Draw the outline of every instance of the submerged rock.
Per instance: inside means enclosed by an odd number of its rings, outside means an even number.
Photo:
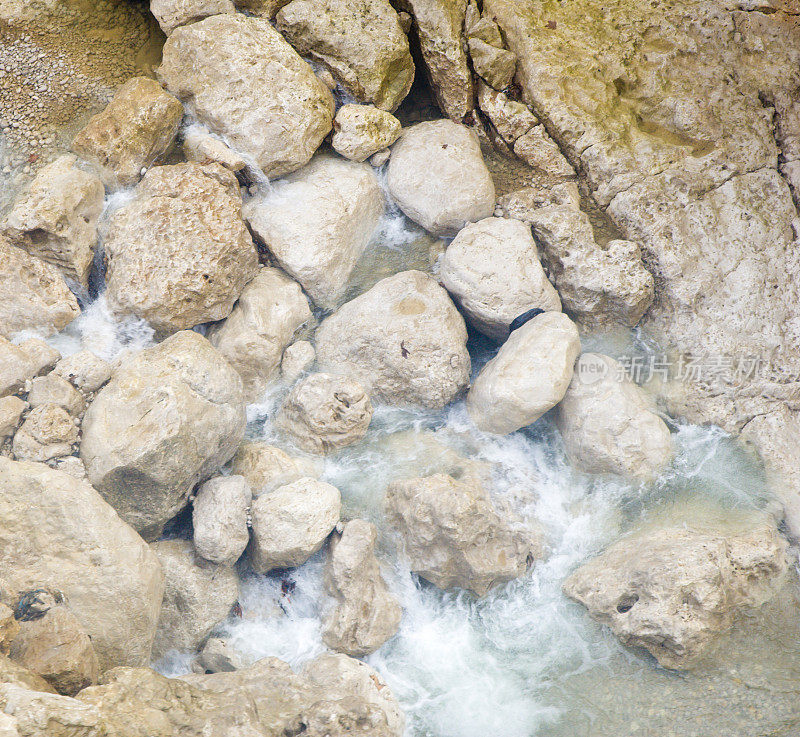
[[[48,336],[63,329],[81,313],[77,300],[68,287],[57,268],[10,244],[4,237],[0,235],[0,337],[8,338],[20,331],[28,330]]]
[[[300,448],[309,453],[325,454],[359,441],[366,433],[372,417],[372,407],[369,397],[359,383],[348,377],[316,372],[299,382],[285,400],[276,417],[276,427],[285,433]]]
[[[248,483],[242,476],[233,475],[217,477],[206,482],[199,487],[193,503],[193,540],[196,551],[203,558],[213,563],[229,565],[233,565],[243,553],[249,541],[248,518],[252,497],[252,492]]]
[[[83,420],[83,436],[80,451],[91,483],[120,514],[122,518],[147,537],[157,537],[166,522],[186,506],[188,494],[197,483],[209,477],[233,455],[243,436],[246,423],[241,381],[237,373],[203,337],[193,332],[181,332],[125,361],[89,407]]]
[[[137,187],[134,200],[113,213],[107,225],[104,242],[107,259],[107,293],[109,305],[117,312],[131,313],[145,319],[159,332],[168,333],[191,328],[201,323],[223,319],[229,315],[245,286],[257,273],[258,255],[241,216],[241,199],[238,183],[233,174],[217,164],[201,165],[192,163],[152,168]]]
[[[213,564],[197,557],[191,540],[161,540],[151,545],[161,565],[165,578],[165,589],[158,626],[153,645],[153,656],[156,660],[166,655],[169,650],[196,650],[211,632],[214,626],[226,618],[239,597],[239,580],[236,571],[230,566]]]
[[[370,102],[382,110],[394,111],[407,95],[413,82],[415,70],[407,38],[400,25],[396,11],[386,0],[292,0],[277,13],[277,27],[300,53],[324,65],[352,96],[362,102]]]
[[[538,251],[529,226],[519,221],[492,217],[467,225],[449,245],[441,261],[439,277],[471,324],[482,333],[500,342],[509,335],[509,326],[515,318],[532,308],[539,308],[546,311],[560,311],[561,303],[557,292],[548,280],[539,260]]]
[[[341,496],[339,490],[329,484],[310,478],[302,478],[268,493],[263,493],[254,500],[251,510],[252,522],[252,535],[250,553],[250,560],[254,570],[259,573],[267,573],[272,570],[300,566],[320,549],[330,533],[339,521],[341,506]]]
[[[483,486],[477,479],[469,478],[459,482],[446,474],[396,481],[389,485],[386,495],[386,507],[389,521],[401,534],[412,571],[442,589],[456,587],[470,590],[482,597],[493,587],[511,580],[523,574],[527,568],[529,559],[538,547],[530,535],[521,530],[516,530],[495,511]]]
[[[297,330],[313,317],[308,302],[299,285],[278,268],[262,268],[245,287],[231,313],[224,322],[212,327],[207,334],[209,340],[239,373],[243,382],[246,400],[250,402],[258,400],[266,389],[270,380],[278,373],[285,348],[290,344]]]
[[[271,179],[305,166],[333,125],[334,105],[330,92],[317,78],[310,67],[265,19],[223,13],[175,30],[167,40],[158,74],[169,90],[191,104],[200,120],[212,131],[223,136],[236,149],[252,157]]]
[[[384,211],[384,197],[372,168],[366,164],[351,162],[329,155],[322,155],[315,158],[310,165],[276,185],[264,196],[250,200],[244,207],[245,216],[256,237],[263,241],[282,268],[300,283],[318,307],[333,308],[339,304],[354,266],[366,247]]]
[[[64,155],[41,169],[31,183],[14,202],[11,210],[0,225],[0,231],[14,245],[55,266],[68,278],[86,288],[98,238],[97,223],[103,207],[105,191],[102,182],[96,177],[77,168],[75,156]]]
[[[322,474],[324,465],[321,459],[291,456],[281,449],[263,442],[248,441],[241,444],[231,464],[232,473],[242,475],[247,481],[256,497],[304,478],[318,479]]]
[[[339,154],[353,161],[362,162],[394,143],[401,133],[401,123],[393,115],[371,106],[363,105],[345,104],[337,111],[334,121],[334,133],[332,139],[332,146]]]
[[[356,657],[365,656],[375,651],[397,632],[402,612],[399,603],[389,590],[382,576],[374,551],[377,535],[374,525],[363,520],[352,520],[345,525],[341,537],[334,536],[330,546],[330,552],[325,571],[326,586],[330,594],[336,598],[337,603],[325,620],[323,626],[323,642],[332,649]]]
[[[469,380],[470,358],[466,348],[467,334],[463,319],[445,292],[430,276],[418,271],[405,271],[382,280],[366,293],[347,303],[322,323],[316,334],[318,367],[323,371],[345,372],[355,378],[373,398],[396,404],[413,404],[434,408],[444,407],[466,388]]]
[[[99,166],[107,186],[113,189],[132,186],[142,178],[143,170],[151,166],[170,148],[178,132],[183,115],[183,107],[178,99],[163,90],[156,81],[146,77],[136,77],[124,83],[117,91],[105,110],[91,118],[87,124],[73,139],[72,147],[75,152]]]
[[[388,167],[387,181],[390,194],[404,213],[435,236],[454,236],[466,223],[477,221],[492,215],[495,205],[495,190],[493,181],[482,157],[479,143],[475,134],[467,128],[448,121],[441,120],[420,123],[404,130],[398,142],[394,145]]]
[[[640,531],[615,543],[593,560],[583,565],[564,582],[566,595],[584,605],[594,619],[608,626],[624,645],[644,647],[666,668],[687,669],[709,649],[717,636],[732,626],[736,612],[747,607],[759,607],[771,598],[784,583],[788,564],[785,543],[772,523],[760,522],[740,531],[698,530],[676,527]]]
[[[562,400],[572,378],[574,365],[581,348],[577,327],[567,316],[558,312],[548,312],[535,317],[513,332],[499,350],[496,356],[482,369],[469,391],[466,404],[471,419],[481,431],[501,434],[508,434],[531,424]]]
[[[568,390],[557,407],[556,420],[570,458],[583,470],[593,473],[612,473],[638,480],[651,480],[669,462],[673,451],[670,433],[665,423],[651,409],[643,390],[631,381],[621,364],[608,356],[584,352],[578,360]]]
[[[144,665],[149,659],[163,592],[163,577],[158,561],[141,539],[88,484],[38,463],[18,463],[0,457],[0,516],[5,522],[0,528],[0,561],[4,577],[15,592],[50,586],[63,592],[70,608],[91,640],[102,670],[118,665]]]

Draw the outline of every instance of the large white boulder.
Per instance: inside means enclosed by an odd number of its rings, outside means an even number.
[[[386,506],[389,522],[400,534],[412,571],[443,590],[456,587],[470,590],[482,597],[493,587],[511,580],[523,574],[537,545],[531,535],[521,529],[514,529],[494,508],[483,486],[475,479],[469,478],[459,481],[445,474],[396,481],[389,485],[386,495]]]
[[[197,491],[193,504],[193,540],[196,551],[203,558],[213,563],[234,565],[246,548],[249,541],[248,518],[252,497],[252,490],[244,477],[236,475],[216,477],[202,484]]]
[[[507,435],[531,424],[561,401],[571,381],[575,362],[580,352],[581,346],[577,328],[567,316],[559,312],[547,312],[534,317],[512,333],[493,359],[486,364],[475,380],[467,397],[467,409],[472,420],[481,431]]]
[[[339,521],[341,506],[340,491],[329,484],[306,477],[261,495],[254,500],[251,510],[252,530],[250,560],[254,570],[259,573],[266,573],[272,570],[298,566],[305,562],[320,548]]]
[[[245,286],[257,273],[258,254],[241,216],[241,198],[236,177],[218,164],[202,165],[191,163],[152,168],[136,188],[134,199],[113,213],[106,227],[104,242],[107,260],[107,298],[113,310],[145,318],[158,332],[169,333],[227,317]]]
[[[361,162],[394,143],[400,135],[402,129],[400,121],[389,113],[369,105],[344,104],[337,112],[334,121],[334,133],[332,139],[332,146],[339,154],[351,160]]]
[[[492,178],[483,160],[477,135],[467,128],[450,121],[438,120],[420,123],[404,130],[400,138],[393,147],[388,167],[387,181],[390,194],[405,214],[432,234],[442,236],[453,236],[467,223],[487,218],[495,211],[495,190]]]
[[[123,362],[110,381],[98,394],[85,414],[80,452],[91,483],[130,525],[147,537],[157,536],[165,523],[186,506],[189,492],[199,482],[210,476],[234,454],[243,436],[246,422],[241,380],[236,372],[205,338],[194,332],[181,332]]]
[[[439,277],[471,324],[480,332],[498,341],[504,340],[509,334],[509,326],[514,319],[533,308],[549,311],[560,311],[561,303],[558,293],[549,281],[539,260],[539,254],[529,226],[517,220],[492,217],[468,225],[462,229],[448,247],[441,261]]]
[[[248,441],[241,444],[231,463],[232,473],[243,476],[251,487],[254,497],[271,492],[280,487],[308,477],[317,479],[321,476],[324,466],[322,459],[290,455],[278,447],[257,441]]]
[[[598,556],[582,566],[566,580],[563,587],[566,595],[584,605],[594,619],[608,626],[624,645],[644,647],[654,655],[663,667],[679,669],[687,668],[708,651],[717,635],[731,627],[736,613],[741,609],[759,607],[773,596],[785,582],[788,567],[787,546],[772,522],[752,518],[743,529],[695,529],[683,526],[641,530],[613,544]]]
[[[162,572],[157,559],[144,542],[88,484],[42,464],[14,462],[0,456],[0,563],[9,588],[17,592],[46,587],[63,593],[71,610],[91,639],[102,670],[119,665],[143,666],[149,662],[164,588]]]
[[[312,69],[266,20],[237,14],[219,14],[177,29],[168,38],[163,50],[163,62],[157,73],[167,88],[181,99],[191,104],[200,120],[235,148],[251,156],[269,177],[281,176],[305,165],[333,126],[334,104],[329,90],[315,75]]]
[[[465,389],[469,381],[470,358],[466,348],[467,334],[463,319],[445,291],[433,278],[419,271],[405,271],[382,280],[366,293],[347,303],[323,322],[317,332],[317,364],[321,371],[344,372],[353,376],[373,398],[396,404],[413,404],[436,408],[445,406]]]
[[[670,460],[673,449],[669,430],[663,420],[654,413],[643,390],[633,383],[619,362],[605,355],[584,352],[576,362],[572,380],[556,411],[556,421],[570,458],[583,470],[593,473],[612,473],[638,480],[652,479]]]
[[[239,373],[243,382],[246,400],[250,402],[257,400],[263,393],[269,382],[279,371],[284,350],[291,343],[296,331],[312,317],[308,301],[299,285],[278,268],[262,268],[245,287],[231,313],[223,322],[212,327],[206,335],[210,341]]]
[[[313,301],[320,307],[331,308],[338,305],[356,262],[366,247],[384,211],[384,197],[372,168],[367,164],[352,162],[330,155],[320,155],[301,171],[275,184],[263,196],[252,199],[245,205],[244,214],[256,237],[264,242],[280,266],[302,285]]]

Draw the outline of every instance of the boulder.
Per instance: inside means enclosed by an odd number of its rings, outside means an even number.
[[[163,49],[163,62],[157,73],[168,89],[192,106],[198,117],[212,132],[223,136],[230,145],[254,159],[268,177],[277,177],[300,168],[308,162],[333,125],[334,105],[330,92],[317,78],[310,67],[265,19],[223,13],[177,29],[170,35]]]
[[[150,0],[150,10],[167,36],[177,27],[191,23],[213,15],[227,13],[236,13],[236,8],[232,0]]]
[[[348,377],[315,372],[296,385],[284,401],[276,417],[275,426],[287,435],[292,442],[304,451],[323,455],[359,441],[366,434],[373,412],[369,397],[359,383]]]
[[[43,693],[55,694],[55,690],[40,676],[17,664],[12,661],[5,655],[0,655],[0,687],[7,684],[16,686],[27,691],[39,691]],[[11,619],[17,624],[12,614]]]
[[[27,400],[30,406],[34,408],[49,404],[59,406],[75,418],[86,409],[86,403],[83,397],[77,389],[65,379],[54,373],[34,378],[31,382]]]
[[[333,537],[325,572],[326,589],[336,600],[336,604],[323,623],[323,642],[332,649],[355,657],[362,657],[375,651],[397,632],[402,614],[401,608],[397,600],[390,592],[382,576],[374,551],[378,533],[373,524],[359,519],[347,522],[341,535]]]
[[[494,128],[508,146],[512,146],[521,137],[539,125],[539,119],[522,103],[511,99],[506,95],[479,81],[478,86],[478,102],[480,109],[488,118]]]
[[[15,435],[12,444],[13,453],[17,460],[42,462],[72,454],[74,444],[78,441],[79,431],[74,418],[63,408],[53,404],[43,404],[31,411]]]
[[[507,435],[531,424],[561,401],[572,379],[574,365],[581,349],[577,328],[567,316],[558,312],[548,312],[535,317],[513,332],[499,350],[496,356],[484,366],[475,380],[467,396],[467,409],[471,419],[481,431]]]
[[[28,407],[27,403],[18,397],[10,396],[0,398],[0,446],[6,440],[14,435],[20,423],[23,414]]]
[[[0,337],[8,338],[20,331],[29,330],[48,336],[60,331],[80,314],[80,306],[57,268],[10,244],[4,237],[0,236]]]
[[[515,73],[517,60],[516,55],[508,50],[491,45],[480,38],[472,36],[468,41],[469,52],[475,72],[488,84],[496,90],[502,90],[509,86]]]
[[[112,371],[111,365],[88,350],[82,350],[60,360],[53,369],[53,373],[65,379],[85,394],[92,394],[100,389],[110,379]]]
[[[281,374],[284,381],[288,383],[292,383],[298,379],[303,373],[309,370],[314,363],[316,355],[315,347],[308,341],[302,340],[294,343],[286,348],[281,359]]]
[[[244,208],[245,216],[255,236],[265,244],[281,268],[300,283],[317,306],[328,309],[336,307],[341,300],[349,277],[357,261],[368,244],[384,211],[384,197],[372,168],[366,164],[351,162],[329,155],[322,155],[317,157],[303,170],[274,185],[263,195],[249,201]]]
[[[243,476],[219,476],[202,484],[197,491],[193,505],[193,542],[198,555],[212,563],[234,565],[246,548],[249,541],[248,516],[252,498],[252,491]]]
[[[407,38],[400,25],[396,11],[387,0],[292,0],[277,13],[277,27],[299,53],[325,66],[351,95],[361,102],[373,103],[378,108],[391,111],[397,108],[411,89],[415,72]]]
[[[20,347],[1,337],[0,338],[0,396],[6,396],[23,392],[26,382],[35,375],[35,368],[34,363],[29,354]]]
[[[62,592],[71,610],[92,642],[102,671],[118,664],[141,665],[148,663],[163,593],[163,576],[158,561],[141,539],[89,485],[41,464],[13,462],[0,457],[0,517],[4,522],[0,529],[0,564],[12,590],[21,591],[51,586]]]
[[[14,610],[5,603],[0,603],[0,658],[4,659],[9,654],[11,647],[13,641],[19,632],[20,626],[14,614]],[[2,675],[2,671],[0,668],[0,682],[6,682]]]
[[[136,188],[134,199],[113,213],[108,221],[104,242],[107,260],[107,294],[109,305],[116,312],[133,314],[146,320],[160,333],[169,333],[227,317],[245,286],[257,273],[258,255],[241,216],[241,199],[238,182],[233,174],[217,164],[202,165],[188,163],[152,168]]]
[[[466,14],[467,0],[403,0],[398,5],[412,15],[428,79],[439,107],[443,114],[460,123],[474,107],[474,88],[462,34]]]
[[[394,143],[400,135],[402,128],[399,120],[389,113],[374,107],[366,105],[345,104],[337,111],[334,121],[334,133],[332,139],[332,147],[345,158],[358,162],[363,162],[379,151],[385,149]]]
[[[17,198],[0,226],[0,231],[12,244],[57,267],[65,276],[86,288],[98,238],[97,225],[104,203],[105,192],[102,182],[96,177],[77,168],[75,155],[63,155],[40,170],[30,184]]]
[[[406,215],[435,236],[453,236],[468,223],[492,216],[495,205],[495,190],[492,178],[483,160],[477,136],[466,127],[444,120],[422,122],[404,130],[398,142],[394,145],[388,167],[387,183],[391,196]]]
[[[509,335],[509,326],[514,319],[533,308],[549,311],[560,311],[561,303],[557,292],[548,280],[539,260],[538,250],[528,225],[516,220],[491,217],[466,226],[449,245],[440,263],[439,277],[471,324],[482,333],[497,341],[503,341]]]
[[[18,347],[27,354],[33,365],[33,371],[34,375],[38,376],[52,371],[57,363],[61,358],[60,352],[39,338],[30,338],[19,343]]]
[[[533,168],[539,170],[542,174],[554,177],[567,177],[574,178],[576,173],[572,166],[563,155],[557,144],[549,135],[543,125],[536,125],[518,137],[513,144],[513,150],[516,156]]]
[[[159,560],[165,577],[165,590],[153,647],[153,657],[157,659],[163,657],[171,650],[196,650],[210,634],[215,625],[226,618],[239,597],[239,580],[236,571],[230,566],[218,566],[196,556],[192,541],[174,539],[158,541],[150,546]]]
[[[183,134],[183,151],[187,160],[203,164],[213,162],[217,163],[235,173],[246,169],[247,163],[243,157],[218,138],[208,133],[204,126],[192,125]]]
[[[243,476],[252,489],[253,495],[257,497],[304,478],[318,479],[324,470],[322,460],[289,455],[281,449],[262,442],[247,441],[241,444],[232,461],[231,468],[232,473]]]
[[[431,476],[395,481],[387,489],[385,502],[389,523],[400,533],[412,572],[442,589],[464,588],[482,597],[493,587],[516,578],[525,572],[535,547],[530,535],[514,528],[496,512],[482,484],[472,479],[458,481],[444,473]]]
[[[596,327],[616,323],[634,327],[653,302],[654,280],[643,264],[638,244],[623,240],[612,240],[602,248],[595,240],[589,217],[584,213],[570,206],[548,206],[528,212],[525,216],[543,250],[543,255],[566,310],[582,323]]]
[[[613,544],[597,557],[582,566],[566,580],[563,587],[566,595],[587,607],[592,618],[608,626],[624,645],[647,648],[663,667],[677,669],[689,668],[708,651],[717,635],[731,627],[736,613],[744,607],[759,607],[773,596],[785,582],[787,569],[787,547],[773,523],[757,520],[739,530],[699,529],[683,526],[641,530]]]
[[[223,639],[211,637],[206,642],[197,657],[192,664],[192,670],[196,673],[207,674],[225,672],[232,672],[246,667],[244,659]]]
[[[72,149],[82,157],[97,164],[100,168],[107,187],[113,189],[132,186],[140,180],[144,169],[151,167],[172,145],[178,132],[183,115],[183,106],[174,96],[164,91],[159,83],[147,77],[134,77],[119,87],[111,101],[103,111],[92,117],[84,128],[80,130],[73,140]]]
[[[346,373],[353,376],[373,398],[391,403],[440,408],[448,404],[466,388],[469,380],[470,358],[466,348],[467,334],[463,319],[445,291],[430,276],[418,271],[406,271],[381,280],[370,290],[346,304],[322,323],[316,334],[317,363],[320,370]]]
[[[279,370],[284,350],[291,342],[297,330],[313,317],[308,302],[299,285],[278,268],[262,268],[243,290],[229,317],[223,322],[211,327],[207,334],[209,340],[238,372],[242,379],[246,401],[253,402],[260,398]]]
[[[85,632],[78,619],[68,607],[61,605],[52,607],[42,617],[20,622],[20,630],[12,644],[9,657],[20,665],[41,676],[59,693],[72,697],[84,688],[97,683],[99,665],[91,640]]]
[[[270,493],[263,493],[254,500],[251,510],[252,524],[252,536],[250,550],[250,559],[253,569],[258,573],[267,573],[272,570],[300,566],[320,549],[328,536],[339,521],[341,506],[340,491],[329,484],[307,477],[280,487]]]
[[[164,524],[186,506],[188,494],[197,483],[207,478],[231,458],[243,437],[246,421],[241,382],[237,373],[203,337],[194,332],[181,332],[123,362],[110,381],[98,394],[85,414],[80,454],[92,484],[128,523],[147,537],[158,536]]]
[[[653,412],[644,391],[630,380],[621,364],[608,356],[584,352],[576,362],[572,380],[556,411],[556,422],[571,460],[582,469],[591,473],[611,473],[637,480],[650,480],[658,474],[670,460],[673,450],[669,429],[660,417]]]

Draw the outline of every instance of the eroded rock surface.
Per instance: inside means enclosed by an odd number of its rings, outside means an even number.
[[[365,105],[344,104],[337,112],[334,121],[334,134],[332,140],[332,147],[344,157],[354,161],[361,162],[394,143],[401,133],[401,124],[393,115],[374,107]]]
[[[249,541],[248,516],[252,498],[252,491],[243,476],[233,475],[217,477],[206,482],[199,487],[193,503],[193,540],[196,551],[203,558],[213,563],[233,565],[243,553]]]
[[[281,449],[263,442],[249,441],[241,443],[231,464],[232,473],[243,476],[247,480],[255,496],[270,492],[280,487],[308,477],[316,479],[323,473],[323,464],[321,459],[290,455]]]

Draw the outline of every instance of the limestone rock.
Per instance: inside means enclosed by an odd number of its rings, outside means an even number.
[[[401,134],[401,125],[398,119],[389,113],[374,107],[365,105],[345,104],[337,111],[334,121],[334,133],[332,139],[332,146],[340,154],[350,160],[361,162],[394,143]]]
[[[244,170],[247,164],[243,157],[217,138],[206,132],[203,126],[192,126],[184,133],[183,152],[187,159],[201,164],[215,162],[235,173]]]
[[[575,177],[575,170],[562,154],[558,146],[548,134],[543,125],[536,125],[525,132],[516,139],[513,145],[513,152],[531,167],[539,170],[545,174],[557,177]]]
[[[132,186],[141,179],[143,169],[151,167],[171,146],[178,132],[183,115],[183,107],[177,99],[162,89],[158,82],[146,77],[136,77],[124,83],[116,92],[108,106],[100,113],[92,117],[85,127],[74,137],[72,149],[81,156],[99,165],[107,186],[113,189]]]
[[[151,545],[161,565],[165,578],[165,589],[158,626],[153,646],[153,657],[157,659],[164,656],[170,649],[185,650],[194,650],[207,638],[214,626],[227,617],[239,597],[239,581],[237,573],[232,567],[215,565],[197,557],[191,541],[175,539],[156,542]]]
[[[431,476],[397,481],[389,485],[386,495],[386,507],[389,521],[400,533],[413,572],[442,589],[457,587],[469,590],[482,597],[494,586],[511,580],[525,573],[534,542],[523,531],[514,529],[495,511],[483,486],[473,480],[457,481],[444,473]]]
[[[234,0],[237,9],[250,12],[255,15],[269,19],[274,18],[278,11],[290,1],[288,0]]]
[[[74,420],[66,410],[54,404],[43,404],[32,410],[15,435],[12,444],[13,453],[18,460],[42,462],[59,457],[71,455],[74,443],[78,440],[79,432]]]
[[[250,551],[250,560],[254,570],[259,573],[267,573],[271,570],[299,566],[322,547],[323,543],[339,521],[341,505],[340,491],[329,484],[306,477],[280,487],[270,493],[263,493],[254,500],[251,510],[252,522],[252,535]]]
[[[10,396],[0,398],[0,445],[7,439],[13,436],[21,420],[23,412],[27,409],[28,404],[18,397]]]
[[[292,383],[298,379],[303,373],[310,369],[315,360],[316,352],[313,346],[309,341],[302,340],[294,343],[285,349],[281,362],[281,373],[283,380],[288,383]]]
[[[55,374],[62,377],[84,393],[89,394],[96,392],[110,379],[112,371],[111,365],[88,350],[83,350],[59,360],[53,371]]]
[[[367,245],[384,211],[384,197],[372,168],[368,165],[347,161],[330,155],[320,155],[301,171],[274,185],[266,195],[249,201],[244,208],[245,216],[256,237],[263,241],[282,268],[300,283],[317,306],[325,308],[337,307],[353,268]]]
[[[20,626],[14,615],[14,611],[4,603],[0,605],[0,656],[4,657],[8,655],[13,641],[19,632]],[[0,679],[4,682],[6,679]]]
[[[233,565],[243,553],[249,541],[248,515],[252,499],[252,491],[243,476],[220,476],[206,482],[199,487],[193,505],[193,540],[196,551],[203,558],[213,563],[229,565]]]
[[[5,396],[21,392],[24,388],[27,380],[35,375],[35,368],[31,357],[20,347],[1,337],[0,338],[0,396]]]
[[[325,572],[326,587],[337,603],[324,622],[323,631],[323,642],[332,649],[356,657],[361,657],[372,653],[397,632],[402,612],[398,601],[391,594],[382,576],[374,551],[377,535],[374,525],[363,520],[352,520],[346,524],[340,538],[333,537]]]
[[[198,117],[213,132],[223,136],[236,149],[252,157],[271,179],[305,166],[331,128],[334,112],[333,100],[329,91],[317,78],[310,67],[265,19],[223,14],[174,30],[164,46],[163,61],[158,74],[169,90],[192,105]]]
[[[430,276],[418,271],[406,271],[382,280],[366,293],[347,303],[322,323],[316,334],[317,362],[321,371],[344,372],[353,376],[372,397],[389,403],[419,405],[434,408],[444,407],[465,389],[469,381],[470,359],[466,347],[467,334],[463,319],[445,292]]]
[[[326,454],[359,441],[366,433],[372,417],[372,407],[369,397],[359,383],[348,377],[316,372],[304,379],[296,385],[285,400],[276,418],[276,427],[285,433],[300,448],[308,453]]]
[[[20,622],[20,632],[13,641],[9,657],[20,665],[41,676],[61,694],[72,696],[84,688],[97,683],[99,665],[92,643],[76,617],[67,606],[56,606],[48,610],[41,618]]]
[[[469,222],[475,222],[493,214],[495,203],[495,190],[491,176],[483,160],[477,137],[467,128],[448,121],[439,120],[420,123],[406,129],[392,150],[387,179],[390,194],[406,215],[433,234],[441,236],[454,235]]]
[[[63,329],[80,314],[80,309],[76,298],[69,289],[57,268],[11,245],[4,237],[0,236],[0,337],[10,337],[19,331],[30,330],[48,336]]]
[[[636,243],[622,240],[611,240],[604,248],[596,243],[588,216],[569,206],[548,206],[529,212],[525,218],[532,224],[534,233],[543,250],[543,254],[561,296],[564,308],[584,324],[596,326],[615,322],[634,327],[653,301],[654,287],[653,277],[643,265],[639,248]]]
[[[272,492],[279,488],[304,478],[318,479],[323,471],[323,463],[319,459],[291,456],[279,448],[260,442],[247,441],[241,444],[231,464],[232,473],[242,475],[251,487],[255,497]]]
[[[34,375],[38,376],[49,372],[54,369],[56,364],[61,358],[60,352],[39,338],[30,338],[19,343],[18,347],[27,354],[33,365]]]
[[[166,522],[177,514],[187,503],[187,496],[194,485],[208,477],[232,456],[243,436],[246,423],[241,383],[238,374],[202,336],[193,332],[181,332],[125,361],[91,404],[83,420],[83,436],[80,452],[92,484],[131,525],[145,536],[157,536]]]
[[[67,380],[56,374],[52,373],[45,376],[35,378],[31,381],[30,390],[28,394],[28,402],[33,409],[42,405],[51,404],[60,407],[74,417],[80,415],[86,407],[86,403],[82,395]]]
[[[549,311],[560,311],[561,303],[557,292],[547,278],[539,260],[538,250],[528,225],[515,220],[492,217],[467,225],[449,245],[441,261],[439,277],[471,324],[479,331],[500,342],[507,337],[509,325],[516,318],[534,307]]]
[[[647,648],[665,668],[687,669],[710,648],[715,637],[731,627],[735,613],[745,607],[758,607],[770,599],[784,583],[787,569],[786,544],[772,523],[761,521],[738,531],[673,527],[640,531],[613,544],[597,557],[582,566],[566,580],[563,587],[566,595],[587,607],[592,618],[610,627],[623,644]]]
[[[0,227],[0,231],[14,245],[55,266],[66,276],[86,288],[97,242],[97,223],[103,207],[105,191],[102,182],[96,177],[75,167],[76,156],[63,155],[40,170],[32,182],[15,201]]]
[[[472,420],[481,431],[501,434],[508,434],[531,424],[561,401],[572,379],[574,365],[581,348],[577,327],[564,313],[548,312],[534,318],[512,333],[493,359],[483,368],[474,382],[467,397],[467,409]]]
[[[205,674],[224,672],[231,672],[243,669],[245,665],[244,659],[223,639],[211,637],[206,642],[192,665],[193,672]]]
[[[233,13],[237,11],[232,0],[150,0],[150,9],[167,37],[177,27],[191,23],[213,15],[225,13]]]
[[[278,372],[284,350],[289,345],[298,329],[313,317],[308,302],[299,285],[278,268],[262,268],[252,280],[246,285],[229,317],[223,322],[211,328],[207,335],[209,340],[238,372],[242,379],[247,401],[257,401]]]
[[[55,690],[43,678],[12,661],[5,655],[0,655],[0,687],[7,685],[11,685],[16,686],[27,691],[39,691],[43,693],[55,694]],[[12,614],[12,621],[17,624]]]
[[[238,183],[233,174],[217,164],[201,165],[191,163],[152,168],[137,187],[133,201],[117,210],[110,218],[104,242],[108,261],[107,276],[108,301],[113,310],[143,317],[158,331],[168,333],[227,317],[248,281],[256,275],[258,262],[257,252],[241,216],[241,200]]]
[[[277,13],[277,27],[299,52],[328,68],[339,82],[358,100],[375,104],[379,108],[390,111],[397,108],[410,90],[415,72],[407,38],[400,25],[396,11],[387,0],[292,0]]]
[[[0,516],[5,522],[0,528],[0,565],[13,590],[20,591],[51,586],[63,592],[70,608],[91,640],[98,657],[101,670],[120,664],[142,665],[148,662],[163,592],[163,578],[158,561],[141,539],[89,485],[41,464],[13,462],[0,457]]]
[[[476,73],[492,87],[497,90],[503,90],[511,83],[516,69],[516,55],[508,50],[496,47],[473,35],[468,42],[470,56]]]
[[[482,82],[478,82],[478,103],[481,110],[489,119],[498,133],[510,147],[521,137],[539,124],[538,118],[522,103],[512,100],[503,93],[496,90]]]
[[[593,473],[611,473],[639,480],[651,480],[668,463],[672,455],[672,444],[669,431],[665,423],[652,411],[642,390],[628,378],[622,365],[610,357],[598,354],[584,353],[578,358],[569,388],[557,408],[556,421],[570,458],[583,470]]]
[[[454,121],[461,122],[465,115],[474,108],[474,94],[473,83],[462,38],[462,33],[466,12],[467,0],[403,0],[399,6],[409,12],[413,17],[428,78],[440,109],[443,113]]]
[[[391,155],[391,152],[389,148],[379,151],[370,157],[369,161],[371,166],[378,168],[384,165],[389,159]]]

